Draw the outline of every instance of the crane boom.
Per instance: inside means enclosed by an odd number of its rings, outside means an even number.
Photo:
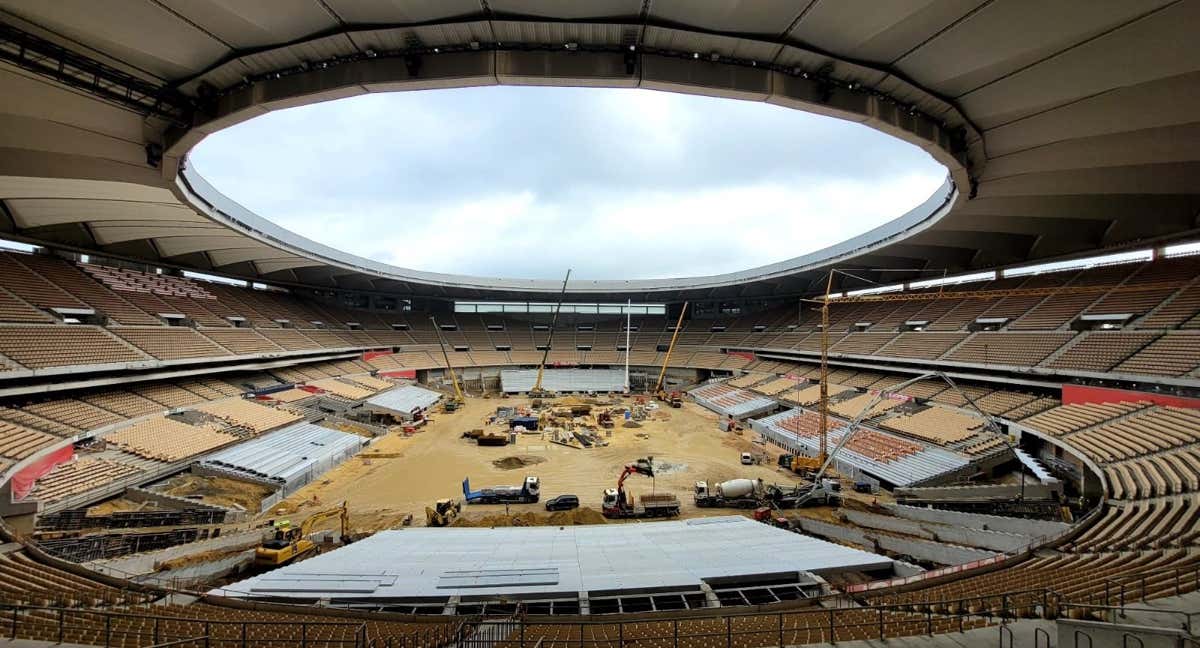
[[[437,333],[439,343],[445,362],[447,371],[451,379],[455,395],[455,400],[457,404],[461,404],[465,403],[465,397],[460,385],[456,374],[452,368],[445,342],[440,328],[434,316],[429,316]]]
[[[675,346],[689,302],[685,301],[681,310],[665,357],[653,393],[658,394],[662,388],[665,376],[673,350]]]
[[[567,287],[571,271],[572,270],[568,269],[562,285],[555,311],[551,322],[547,340],[542,358],[539,364],[535,385],[530,391],[534,394],[541,394],[543,390],[542,385],[545,367],[551,347],[556,327],[557,322]]]

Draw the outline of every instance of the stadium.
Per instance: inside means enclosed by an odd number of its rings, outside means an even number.
[[[391,0],[0,2],[0,402],[0,632],[16,645],[161,646],[656,646],[700,648],[919,641],[933,645],[1183,645],[1197,643],[1200,581],[1200,109],[1200,0],[1024,3],[671,0]],[[728,273],[661,279],[530,279],[478,276],[393,266],[302,237],[228,198],[192,166],[189,155],[206,137],[276,111],[364,95],[500,85],[643,89],[767,104],[848,121],[917,147],[946,169],[943,186],[890,222],[821,250]]]

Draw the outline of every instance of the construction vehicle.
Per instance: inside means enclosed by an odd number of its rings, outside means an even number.
[[[442,331],[435,317],[431,316],[430,319],[437,334],[439,343],[445,362],[446,371],[451,380],[454,392],[454,397],[443,403],[443,411],[447,413],[452,413],[458,410],[461,406],[465,404],[465,397],[457,376],[451,365]]]
[[[799,455],[784,454],[779,457],[778,464],[781,467],[786,468],[806,478],[812,478],[820,468],[822,462],[818,458]]]
[[[763,504],[764,494],[764,488],[761,480],[741,478],[717,483],[710,487],[707,481],[697,481],[694,485],[694,501],[697,507],[740,508],[755,508]]]
[[[659,399],[666,403],[673,408],[682,408],[682,394],[679,390],[674,390],[667,392],[664,390],[659,393]]]
[[[681,505],[675,494],[663,493],[653,493],[636,498],[624,489],[625,480],[632,474],[647,474],[637,464],[624,466],[615,488],[604,490],[602,502],[602,513],[606,518],[615,519],[665,517],[674,517],[679,515]]]
[[[536,399],[553,397],[552,393],[542,387],[545,366],[551,349],[557,323],[570,276],[572,270],[568,269],[559,296],[549,329],[547,341],[543,350],[543,355],[539,364],[535,384],[528,392],[529,397]]]
[[[650,477],[654,477],[654,473],[653,456],[649,456],[645,458],[638,458],[631,466],[635,472]]]
[[[832,479],[823,479],[820,484],[810,484],[786,487],[787,486],[771,485],[765,488],[764,493],[765,500],[774,508],[785,509],[822,505],[837,506],[841,504],[840,482]]]
[[[499,504],[534,503],[539,501],[540,493],[540,481],[538,477],[526,476],[521,486],[506,486],[490,487],[475,491],[470,490],[469,478],[465,478],[462,484],[464,498],[467,504]]]
[[[656,398],[665,402],[671,403],[673,407],[681,407],[671,402],[670,395],[664,390],[664,382],[665,376],[684,318],[689,302],[684,302],[682,307],[666,353],[653,392]],[[680,393],[676,391],[675,394]]]
[[[349,518],[346,503],[344,502],[338,507],[317,512],[304,521],[299,527],[294,527],[287,519],[275,523],[275,533],[272,539],[262,543],[255,551],[254,563],[256,567],[277,567],[291,563],[301,558],[318,551],[318,545],[309,538],[315,525],[335,517],[340,518],[340,539],[343,544],[348,543]]]
[[[426,526],[431,527],[442,527],[449,526],[458,516],[461,512],[461,503],[448,498],[444,498],[436,501],[433,507],[426,507]]]

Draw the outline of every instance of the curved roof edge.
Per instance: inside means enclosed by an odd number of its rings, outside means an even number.
[[[274,248],[348,270],[369,274],[376,278],[450,288],[465,288],[484,291],[508,291],[556,294],[562,289],[561,282],[555,280],[494,278],[423,271],[395,266],[341,251],[299,235],[257,214],[223,194],[187,164],[185,157],[180,164],[175,185],[180,198],[188,205],[215,221]],[[623,292],[678,292],[684,290],[723,287],[771,279],[813,270],[875,250],[923,231],[947,215],[958,199],[959,191],[948,174],[946,180],[928,199],[902,215],[869,231],[837,244],[806,254],[782,261],[735,272],[705,276],[635,280],[571,280],[566,291],[572,294],[607,294]]]

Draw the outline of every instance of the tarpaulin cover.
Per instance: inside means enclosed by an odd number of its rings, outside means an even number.
[[[74,446],[68,444],[34,462],[22,469],[11,478],[11,489],[14,501],[24,499],[33,488],[37,479],[51,471],[57,466],[73,459],[74,455]]]

